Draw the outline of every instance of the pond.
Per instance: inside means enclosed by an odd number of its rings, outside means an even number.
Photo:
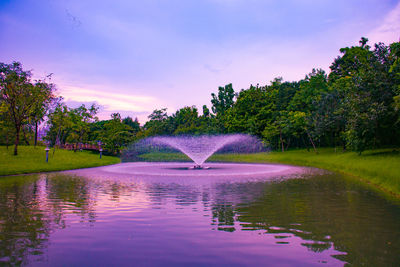
[[[400,205],[398,201],[385,198],[375,191],[351,178],[337,174],[309,168],[287,168],[283,165],[238,165],[255,171],[244,173],[230,171],[235,165],[213,164],[211,170],[187,170],[187,163],[147,166],[131,163],[112,166],[72,171],[9,177],[0,177],[0,265],[57,266],[112,266],[125,265],[154,266],[245,266],[342,266],[348,263],[357,266],[397,266],[400,262]],[[256,171],[261,167],[279,170],[268,174]],[[160,174],[159,168],[168,168],[169,175]],[[157,166],[154,172],[148,171]]]

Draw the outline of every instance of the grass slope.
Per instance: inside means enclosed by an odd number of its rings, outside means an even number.
[[[353,152],[336,152],[330,147],[325,149],[319,149],[319,154],[305,150],[297,150],[282,152],[261,153],[251,154],[215,154],[207,161],[232,162],[242,162],[265,163],[269,162],[290,164],[295,165],[316,167],[359,177],[364,181],[372,184],[384,190],[400,196],[400,154],[399,150],[389,149],[372,150],[364,152],[361,156]],[[185,161],[190,159],[180,154],[159,154],[154,153],[141,156],[144,160],[163,161],[169,161],[180,160]]]
[[[45,157],[45,152],[44,147],[22,146],[18,146],[18,156],[13,156],[13,147],[10,146],[8,151],[5,146],[0,146],[0,175],[8,175],[28,173],[32,173],[73,169],[92,167],[114,164],[120,162],[120,158],[108,156],[104,156],[99,160],[99,154],[86,151],[80,152],[76,152],[58,149],[57,148],[53,156],[53,150],[49,151],[49,162],[46,164]]]

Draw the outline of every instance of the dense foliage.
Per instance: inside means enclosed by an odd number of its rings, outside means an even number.
[[[34,127],[34,141],[36,146],[37,138],[38,124],[42,121],[49,109],[51,103],[56,99],[54,95],[54,85],[43,80],[37,80],[33,82],[31,78],[32,75],[30,71],[24,71],[20,63],[16,62],[10,64],[0,63],[0,107],[1,131],[8,144],[10,133],[13,133],[14,140],[14,155],[17,155],[21,129],[26,143],[29,144],[26,135],[26,128]]]
[[[331,65],[329,74],[320,69],[314,69],[300,81],[284,82],[282,78],[276,78],[268,85],[257,85],[241,91],[235,95],[231,84],[219,88],[217,94],[212,94],[212,110],[215,114],[210,114],[208,109],[199,117],[195,107],[185,107],[169,117],[165,109],[155,110],[144,127],[144,135],[195,133],[233,133],[237,132],[253,134],[261,138],[272,148],[284,151],[290,147],[303,147],[316,149],[322,146],[341,146],[345,149],[349,148],[360,153],[366,149],[388,146],[399,146],[400,139],[400,43],[394,43],[389,46],[379,43],[372,48],[367,45],[367,38],[361,38],[359,46],[347,47],[340,50],[341,55],[337,57]],[[180,119],[181,114],[192,114],[184,120]]]
[[[103,147],[112,153],[119,153],[124,146],[141,138],[157,135],[163,135],[237,133],[246,133],[258,136],[272,148],[284,151],[292,147],[313,148],[316,152],[320,146],[340,146],[344,149],[348,148],[360,153],[366,149],[389,146],[399,146],[400,139],[400,42],[394,43],[388,46],[378,42],[372,49],[367,43],[368,39],[362,38],[358,46],[342,48],[341,53],[330,65],[330,74],[321,69],[314,69],[301,80],[289,82],[277,77],[269,84],[252,86],[235,94],[232,84],[217,88],[218,92],[211,95],[211,110],[204,104],[201,114],[196,106],[185,106],[169,116],[166,108],[156,109],[148,116],[149,120],[142,126],[130,117],[122,118],[118,113],[112,114],[112,119],[105,121],[99,121],[96,116],[98,108],[94,105],[88,108],[84,105],[74,109],[68,107],[53,95],[54,86],[43,81],[30,82],[30,72],[23,71],[19,62],[8,65],[0,63],[0,105],[1,143],[8,144],[11,135],[16,140],[15,144],[19,143],[20,130],[23,129],[24,140],[28,143],[29,133],[47,118],[48,131],[47,138],[51,145],[62,145],[66,143],[103,143]],[[17,102],[11,102],[10,91],[21,92],[13,95]],[[30,101],[33,97],[39,101]]]

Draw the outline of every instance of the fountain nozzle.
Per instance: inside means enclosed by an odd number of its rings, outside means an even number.
[[[201,165],[194,165],[194,166],[189,168],[189,169],[196,170],[204,169],[208,169],[211,167],[205,167]]]

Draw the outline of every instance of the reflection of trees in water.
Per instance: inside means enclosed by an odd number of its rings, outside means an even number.
[[[391,204],[368,191],[336,176],[324,176],[307,179],[294,179],[279,183],[265,184],[263,195],[258,200],[248,204],[235,207],[234,211],[244,230],[261,230],[271,234],[277,234],[276,237],[289,234],[297,236],[305,240],[302,245],[315,252],[321,252],[333,246],[337,250],[348,254],[333,256],[339,259],[357,265],[380,266],[389,266],[395,262],[400,262],[400,208]]]
[[[65,215],[69,212],[79,215],[83,221],[86,217],[89,222],[93,222],[95,218],[93,198],[89,194],[89,186],[86,180],[78,177],[65,177],[58,174],[52,175],[13,177],[3,178],[0,184],[0,264],[19,265],[23,265],[28,263],[28,256],[33,255],[40,257],[46,247],[50,234],[54,229],[66,227]]]
[[[153,184],[146,185],[144,189],[149,198],[149,199],[152,204],[157,206],[164,205],[168,199],[173,199],[176,205],[185,206],[192,205],[198,203],[201,199],[206,200],[208,197],[208,193],[203,191],[199,188],[197,186],[177,184],[157,184],[155,183]]]
[[[216,204],[218,205],[213,205],[212,210],[213,221],[212,225],[217,224],[218,226],[218,230],[232,232],[236,230],[234,226],[235,219],[235,215],[234,208],[232,205],[228,204]]]
[[[145,193],[146,201],[157,207],[165,205],[167,201],[173,201],[174,205],[180,206],[203,205],[204,211],[212,214],[211,225],[219,230],[232,232],[236,230],[258,230],[274,236],[277,243],[290,243],[290,237],[296,236],[304,240],[302,245],[317,253],[333,248],[348,254],[335,256],[341,260],[358,265],[390,265],[394,262],[400,262],[400,210],[398,206],[392,205],[367,191],[335,176],[323,176],[306,179],[296,179],[278,182],[219,183],[201,186],[190,184],[138,184],[133,182],[116,180],[99,180],[55,174],[50,175],[3,178],[0,184],[0,265],[5,262],[14,265],[27,263],[27,256],[34,254],[41,254],[46,247],[50,233],[55,229],[66,227],[71,216],[79,216],[81,222],[94,223],[96,219],[95,206],[100,194],[107,197],[112,201],[117,201],[123,196],[132,196]]]
[[[262,193],[264,182],[254,182],[250,183],[229,183],[217,184],[212,188],[213,194],[212,205],[212,225],[218,225],[217,230],[232,232],[236,230],[235,223],[237,220],[237,208],[244,203],[246,205],[250,203],[260,196]]]
[[[26,263],[27,254],[33,254],[40,255],[46,246],[50,231],[50,224],[46,218],[46,216],[41,210],[38,191],[38,177],[27,177],[4,178],[0,184],[0,264],[20,265]]]
[[[205,207],[217,205],[225,205],[226,202],[229,205],[237,205],[243,202],[247,202],[251,201],[260,194],[262,193],[263,188],[258,185],[263,183],[246,183],[242,184],[238,183],[227,184],[223,183],[219,183],[212,185],[207,185],[203,186],[173,183],[169,184],[155,183],[145,185],[143,189],[149,197],[150,202],[154,204],[159,204],[164,203],[168,199],[173,199],[177,205],[192,205],[201,202]]]
[[[332,255],[340,260],[358,265],[378,266],[383,264],[389,266],[396,262],[400,262],[400,208],[390,203],[353,182],[341,178],[336,175],[314,176],[307,179],[294,179],[278,182],[220,183],[201,190],[191,187],[175,185],[161,186],[154,188],[152,192],[158,192],[153,200],[160,201],[168,195],[178,199],[185,199],[184,203],[189,204],[200,201],[211,210],[212,218],[211,225],[216,225],[218,230],[232,232],[236,230],[260,230],[275,237],[277,243],[290,243],[290,237],[295,236],[300,237],[303,241],[302,245],[311,251],[319,253],[332,248],[343,253],[339,255]]]
[[[119,181],[117,180],[107,180],[105,181],[101,181],[101,183],[94,181],[93,181],[91,186],[96,187],[96,192],[100,192],[102,194],[109,196],[108,200],[115,202],[116,202],[120,201],[121,197],[126,196],[130,197],[138,193],[140,193],[140,185],[136,183]]]
[[[55,223],[63,228],[66,226],[65,218],[69,212],[79,216],[82,222],[86,222],[94,223],[96,217],[94,208],[95,200],[92,196],[88,179],[76,176],[71,176],[59,174],[51,175],[46,179],[46,191],[48,194],[48,203],[51,207],[53,219]]]

